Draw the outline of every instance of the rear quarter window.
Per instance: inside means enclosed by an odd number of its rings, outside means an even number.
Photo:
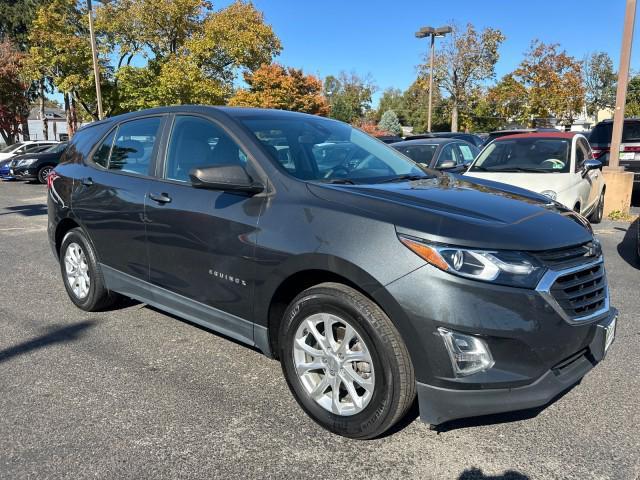
[[[75,134],[70,142],[61,159],[61,163],[76,162],[81,162],[87,158],[93,148],[101,139],[111,126],[111,124],[99,124],[97,125],[84,127]]]

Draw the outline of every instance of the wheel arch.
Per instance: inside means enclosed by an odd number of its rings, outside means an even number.
[[[295,263],[301,268],[287,270],[285,274],[279,274],[280,281],[271,288],[265,296],[265,300],[262,308],[255,312],[257,319],[266,319],[269,352],[264,352],[277,359],[279,344],[279,330],[286,308],[297,295],[308,288],[326,282],[334,282],[346,285],[356,290],[377,304],[389,318],[398,330],[406,345],[413,360],[415,356],[417,345],[413,345],[411,339],[418,338],[417,333],[400,306],[392,296],[386,290],[383,285],[361,268],[345,260],[334,257],[321,255],[305,256]],[[258,299],[256,308],[262,303]]]
[[[65,235],[71,230],[80,226],[75,220],[69,217],[66,217],[59,221],[55,231],[55,250],[59,259],[60,253],[60,249]]]

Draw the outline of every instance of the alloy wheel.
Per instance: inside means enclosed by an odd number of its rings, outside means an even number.
[[[88,270],[88,264],[85,253],[82,248],[78,243],[72,242],[67,247],[64,258],[65,270],[68,284],[74,294],[78,299],[82,299],[86,298],[89,292],[91,282]]]
[[[39,181],[44,184],[47,182],[47,178],[53,169],[54,168],[49,167],[45,167],[40,170],[38,175],[39,177]]]
[[[371,399],[375,384],[374,367],[370,352],[361,335],[344,319],[330,313],[315,313],[303,320],[297,329],[293,344],[293,359],[298,378],[309,396],[326,410],[337,415],[346,416],[354,415],[365,409]]]

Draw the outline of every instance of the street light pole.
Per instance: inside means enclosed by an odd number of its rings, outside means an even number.
[[[98,115],[99,121],[104,118],[103,114],[100,81],[100,76],[96,41],[93,23],[92,6],[91,0],[87,0],[89,21],[90,39],[92,51],[94,73],[96,89]]]
[[[630,59],[634,28],[636,9],[636,0],[626,0],[626,6],[622,44],[618,77],[618,81],[616,97],[616,105],[614,115],[614,120],[609,158],[609,170],[619,170],[619,153],[624,123],[626,97],[629,75]]]
[[[415,33],[416,38],[421,38],[430,37],[430,59],[429,82],[428,112],[427,131],[431,133],[432,117],[432,107],[433,85],[433,75],[435,51],[435,38],[444,36],[452,31],[452,27],[448,26],[438,27],[439,28],[427,27],[422,27],[419,31]]]
[[[429,89],[428,112],[428,122],[427,131],[431,133],[432,127],[432,103],[433,81],[433,72],[435,49],[435,35],[431,35],[430,60],[430,66]]]

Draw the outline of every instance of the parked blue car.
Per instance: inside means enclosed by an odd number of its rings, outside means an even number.
[[[9,174],[9,165],[11,161],[11,159],[7,159],[9,160],[0,161],[0,178],[3,180],[12,180],[15,178]]]

